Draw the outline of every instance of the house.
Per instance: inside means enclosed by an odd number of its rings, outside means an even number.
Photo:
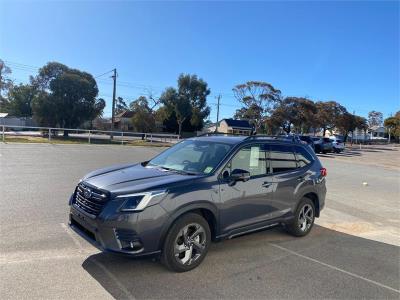
[[[126,131],[130,131],[134,129],[131,121],[132,116],[133,118],[134,112],[129,110],[125,110],[125,111],[119,113],[115,115],[114,120],[113,129],[116,130]]]
[[[217,131],[217,132],[230,134],[245,135],[251,135],[253,128],[247,120],[222,119],[218,124],[217,129],[215,124],[211,126],[206,129],[207,132],[213,132]]]
[[[0,126],[4,125],[8,127],[13,128],[13,126],[32,127],[38,126],[37,125],[37,124],[33,119],[32,117],[17,117],[8,115],[8,113],[1,113],[0,111]],[[19,130],[23,129],[17,127],[13,129]]]

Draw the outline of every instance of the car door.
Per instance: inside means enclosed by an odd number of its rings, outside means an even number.
[[[264,221],[268,218],[271,211],[270,203],[272,190],[272,180],[271,175],[267,173],[269,169],[266,160],[265,144],[259,143],[245,146],[238,150],[224,168],[221,173],[220,178],[220,194],[222,205],[220,217],[222,232],[226,232],[246,226],[258,223]],[[244,182],[240,181],[232,183],[229,176],[236,168],[250,173],[250,179]]]
[[[292,145],[274,144],[269,146],[269,160],[270,172],[272,173],[273,177],[272,181],[274,186],[273,201],[273,205],[276,210],[273,217],[280,217],[291,212],[296,204],[296,197],[300,185],[305,181],[304,174],[304,169],[299,167],[294,153],[294,149]]]

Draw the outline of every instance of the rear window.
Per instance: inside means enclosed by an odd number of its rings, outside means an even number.
[[[337,143],[342,143],[342,140],[336,140]]]
[[[332,141],[328,138],[323,138],[323,141],[326,142],[330,142]]]
[[[313,157],[307,150],[302,147],[300,147],[296,146],[295,149],[296,154],[299,166],[299,167],[303,167],[308,165],[312,163],[314,161]]]

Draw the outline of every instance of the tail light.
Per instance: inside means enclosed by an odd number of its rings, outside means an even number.
[[[320,170],[320,174],[322,177],[326,177],[327,175],[327,169],[325,168],[321,168]]]

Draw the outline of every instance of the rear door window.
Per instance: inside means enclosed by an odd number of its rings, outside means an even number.
[[[314,161],[313,157],[307,150],[302,147],[295,146],[295,150],[297,158],[298,164],[300,168],[306,166],[310,164]]]
[[[273,173],[284,172],[293,170],[297,168],[297,164],[295,155],[294,154],[292,146],[286,145],[270,145],[270,152],[269,159],[271,168]]]

